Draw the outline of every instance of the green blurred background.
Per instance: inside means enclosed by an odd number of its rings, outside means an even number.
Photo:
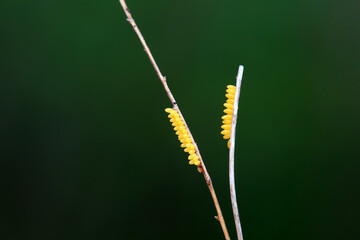
[[[193,166],[189,166],[170,125],[164,109],[171,105],[137,37],[128,23],[118,1],[99,1],[9,0],[0,2],[1,49],[0,68],[0,132],[1,137],[0,178],[0,236],[5,240],[77,239],[223,239],[221,228],[215,218],[216,212],[203,177]],[[301,1],[176,0],[172,1],[156,0],[148,1],[128,0],[128,4],[160,67],[193,133],[212,178],[230,232],[235,240],[235,235],[228,188],[227,163],[228,150],[220,132],[221,120],[226,84],[234,84],[239,63],[245,65],[237,129],[236,176],[239,206],[245,239],[358,239],[359,169],[359,153],[360,7],[360,1],[305,0]]]

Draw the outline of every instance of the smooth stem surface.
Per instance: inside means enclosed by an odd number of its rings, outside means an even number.
[[[145,40],[136,24],[130,12],[130,11],[125,2],[125,0],[119,0],[120,3],[127,17],[127,19],[132,26],[140,40],[159,78],[162,83],[167,94],[173,106],[173,109],[177,110],[186,128],[193,143],[194,143],[196,152],[199,157],[200,163],[198,170],[202,172],[210,192],[218,215],[217,218],[220,223],[226,240],[230,240],[230,239],[222,213],[209,173],[208,173],[204,163],[197,145],[185,120],[167,84],[165,75],[164,77],[161,72],[152,55],[150,50],[145,41]]]
[[[244,68],[241,64],[239,67],[237,78],[236,81],[236,90],[234,100],[233,114],[232,118],[231,133],[230,141],[229,160],[229,174],[230,190],[232,206],[233,213],[236,227],[237,235],[238,240],[243,240],[243,238],[240,220],[238,209],[236,196],[235,181],[234,167],[235,151],[235,142],[236,128],[238,108],[240,93],[242,79]]]

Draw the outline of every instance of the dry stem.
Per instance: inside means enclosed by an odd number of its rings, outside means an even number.
[[[200,163],[198,170],[203,173],[203,175],[207,184],[217,211],[218,216],[217,217],[220,223],[226,240],[230,240],[230,238],[226,226],[221,210],[209,173],[208,173],[204,163],[197,145],[183,116],[168,86],[166,81],[166,77],[161,74],[160,70],[155,61],[152,55],[150,50],[145,41],[145,40],[131,15],[130,11],[125,2],[125,0],[119,0],[123,8],[129,22],[132,26],[140,40],[158,76],[162,83],[169,98],[173,105],[173,109],[177,110],[186,128],[193,143],[194,143],[196,152],[199,157]]]
[[[230,190],[232,206],[233,213],[236,227],[237,235],[238,240],[243,240],[241,225],[240,220],[237,203],[236,196],[235,184],[234,163],[235,142],[236,128],[238,108],[240,93],[242,79],[244,67],[241,64],[239,67],[236,83],[236,88],[233,111],[231,130],[230,144],[229,157],[229,174]]]

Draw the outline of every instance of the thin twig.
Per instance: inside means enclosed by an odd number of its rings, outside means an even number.
[[[235,183],[234,164],[235,146],[235,142],[236,128],[238,108],[240,93],[242,79],[244,68],[241,64],[239,67],[237,78],[236,81],[236,88],[233,111],[231,130],[230,144],[229,157],[229,174],[230,190],[232,206],[233,213],[236,227],[237,235],[238,240],[243,240],[243,238],[240,220],[237,203],[236,196]]]
[[[140,40],[158,76],[161,81],[168,96],[173,106],[173,109],[177,110],[184,124],[193,143],[194,143],[196,152],[199,157],[200,163],[198,170],[203,173],[203,175],[207,184],[213,200],[218,215],[217,218],[220,223],[226,240],[230,240],[230,239],[222,213],[209,173],[208,173],[204,163],[197,145],[179,108],[177,103],[168,86],[166,81],[166,77],[162,75],[159,68],[154,59],[149,48],[146,43],[145,40],[131,15],[130,11],[125,2],[125,0],[119,0],[120,4],[121,4],[129,22],[132,26]]]

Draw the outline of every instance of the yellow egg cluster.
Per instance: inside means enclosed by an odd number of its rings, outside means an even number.
[[[170,122],[172,122],[172,126],[174,126],[174,130],[176,131],[176,135],[178,135],[178,138],[181,143],[181,147],[184,148],[184,151],[189,153],[189,155],[188,159],[190,160],[188,164],[193,165],[199,166],[200,165],[199,156],[196,154],[195,149],[195,145],[193,144],[191,139],[181,118],[180,117],[179,113],[175,110],[171,108],[168,108],[164,110],[168,113],[169,113],[168,117],[170,118]]]
[[[225,104],[223,105],[227,108],[223,112],[227,114],[222,117],[223,121],[223,125],[220,127],[224,130],[220,133],[222,134],[224,139],[230,139],[231,134],[231,130],[232,118],[233,112],[234,100],[236,89],[236,87],[232,85],[228,85],[226,90],[227,94],[225,95],[227,98],[227,100]],[[230,140],[228,140],[228,146],[230,149]]]

